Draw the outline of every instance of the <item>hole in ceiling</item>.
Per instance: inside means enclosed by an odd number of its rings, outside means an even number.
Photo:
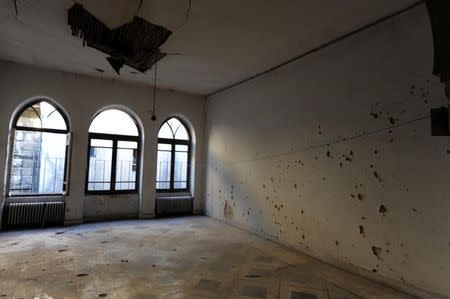
[[[162,26],[156,25],[149,22],[142,18],[135,16],[132,21],[115,29],[111,29],[83,8],[81,4],[75,3],[68,11],[68,23],[71,27],[72,35],[83,39],[83,46],[87,45],[109,55],[107,59],[115,71],[120,75],[120,70],[124,64],[129,66],[141,72],[146,72],[154,64],[166,55],[158,49],[166,42],[172,31]]]
[[[104,73],[105,71],[103,69],[95,68],[95,70],[101,73]]]

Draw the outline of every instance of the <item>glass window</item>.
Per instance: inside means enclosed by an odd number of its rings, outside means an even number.
[[[181,121],[176,118],[171,118],[163,124],[158,134],[158,138],[184,140],[188,141],[189,140],[189,136],[188,132],[186,128],[181,122]]]
[[[139,150],[140,145],[139,140],[139,132],[135,121],[127,113],[114,109],[101,112],[93,121],[89,130],[89,157],[87,191],[91,193],[113,193],[137,191],[138,165]]]
[[[191,143],[188,132],[185,125],[178,118],[171,118],[162,125],[158,134],[158,145],[157,168],[156,189],[160,191],[177,191],[188,190],[190,161],[190,156],[189,158]]]
[[[157,167],[157,180],[156,189],[170,189],[171,167],[171,151],[172,145],[168,144],[158,144]]]
[[[137,149],[138,147],[138,143],[133,141],[118,141],[118,147],[121,148]]]
[[[111,109],[102,112],[95,117],[90,126],[89,131],[91,133],[99,133],[116,135],[135,136],[139,136],[138,129],[136,123],[130,115],[123,111],[116,109]]]
[[[88,186],[88,190],[96,191],[101,190],[110,190],[111,186],[112,161],[113,147],[113,140],[106,140],[92,139],[90,148],[89,153],[89,163]]]
[[[9,193],[10,196],[15,196],[37,194],[63,194],[66,190],[66,162],[68,143],[68,125],[61,113],[52,105],[44,101],[39,101],[27,107],[22,111],[14,125],[14,137],[13,141]]]
[[[175,184],[174,188],[177,189],[185,189],[187,185],[187,175],[188,157],[188,153],[186,152],[180,152],[176,151],[175,154],[174,176],[174,184]]]
[[[18,127],[24,127],[42,129],[46,129],[67,130],[67,126],[66,122],[60,112],[52,105],[44,101],[38,102],[30,106],[24,110],[18,119],[16,125]]]
[[[138,143],[136,142],[118,141],[117,157],[116,166],[116,190],[132,190],[136,189],[137,162],[137,153]]]
[[[161,128],[158,135],[158,138],[163,138],[172,139],[173,137],[173,133],[171,128],[166,122]]]

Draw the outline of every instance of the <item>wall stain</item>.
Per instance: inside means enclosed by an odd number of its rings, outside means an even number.
[[[390,124],[395,125],[399,120],[395,118],[391,117],[388,118],[388,119],[390,123]]]
[[[383,181],[376,170],[375,172],[374,170],[373,174],[376,179],[380,182],[384,182]]]
[[[372,247],[372,251],[373,255],[374,255],[378,258],[376,259],[382,260],[381,255],[381,254],[383,250],[381,247],[373,246]]]
[[[364,236],[365,238],[365,233],[363,225],[359,225],[359,228],[360,234]]]
[[[378,114],[382,114],[380,113],[371,112],[371,114],[370,115],[375,119],[377,119],[381,116]]]
[[[223,212],[223,216],[227,219],[229,220],[232,219],[233,215],[233,211],[231,206],[228,203],[228,201],[225,201],[225,204]]]
[[[387,208],[383,205],[380,205],[379,210],[380,213],[383,214],[384,217],[387,212]]]

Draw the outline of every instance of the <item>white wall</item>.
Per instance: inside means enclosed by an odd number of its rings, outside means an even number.
[[[152,107],[153,88],[144,86],[127,84],[84,76],[42,69],[0,61],[1,76],[0,81],[0,186],[2,193],[0,200],[5,200],[4,188],[6,157],[9,124],[14,111],[23,101],[38,96],[46,96],[57,102],[67,113],[71,121],[72,141],[69,194],[66,198],[66,223],[78,223],[84,220],[130,217],[148,218],[154,216],[155,198],[156,156],[157,132],[162,122],[168,117],[175,114],[182,116],[190,122],[195,132],[196,142],[195,160],[203,161],[204,151],[205,98],[169,91],[157,90],[157,123],[150,120]],[[98,111],[109,105],[123,106],[133,111],[142,123],[144,131],[144,143],[142,165],[142,189],[139,195],[97,196],[85,196],[85,178],[86,174],[88,130],[91,120]],[[203,168],[199,165],[195,170],[195,189],[194,212],[201,213],[203,209]]]
[[[425,297],[432,293],[450,296],[450,153],[450,142],[448,137],[431,137],[429,118],[413,121],[428,116],[431,109],[450,104],[445,98],[443,85],[431,75],[433,58],[431,29],[426,9],[423,5],[404,14],[267,74],[208,98],[207,135],[206,211],[209,215],[289,245],[325,261],[387,283]],[[381,205],[386,207],[387,213],[378,212]]]

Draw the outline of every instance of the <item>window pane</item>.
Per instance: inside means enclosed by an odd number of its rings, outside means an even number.
[[[169,146],[169,151],[164,151],[158,150],[157,163],[157,175],[156,188],[159,189],[168,189],[170,188],[171,166],[171,145],[167,145]]]
[[[174,136],[170,127],[167,123],[164,123],[160,130],[158,134],[158,138],[174,139]]]
[[[137,149],[120,149],[120,147],[117,151],[116,174],[116,183],[115,190],[135,190],[136,188],[137,161]]]
[[[67,126],[65,121],[61,114],[58,112],[54,106],[46,102],[39,102],[29,107],[22,113],[17,122],[17,126],[39,128],[66,130],[67,130]]]
[[[112,148],[113,144],[113,142],[112,140],[96,139],[91,139],[91,146],[96,147],[105,147]]]
[[[166,144],[160,143],[158,145],[158,150],[162,150],[171,151],[172,146],[170,144]]]
[[[36,194],[62,194],[64,185],[64,175],[66,152],[66,144],[67,134],[61,134],[25,131],[16,130],[14,137],[14,141],[12,162],[10,186],[10,191],[11,195]]]
[[[175,145],[175,150],[177,151],[184,152],[188,152],[188,146],[186,145]]]
[[[172,118],[167,121],[167,122],[171,127],[173,131],[174,133],[180,125],[182,125],[180,121],[176,118]]]
[[[133,149],[137,149],[138,147],[138,143],[134,141],[118,141],[118,148],[124,148]]]
[[[185,184],[183,183],[187,182],[187,173],[188,153],[186,152],[175,152],[175,156],[174,183],[174,188],[178,189],[182,188],[186,188]]]
[[[38,128],[42,128],[42,125],[39,113],[39,109],[35,111],[32,107],[29,107],[22,113],[17,122],[17,126],[28,127]]]
[[[170,189],[170,182],[159,182],[157,181],[156,185],[156,189],[161,190],[166,189]]]
[[[112,153],[112,148],[96,147],[95,146],[90,148],[90,159],[88,179],[88,191],[95,191],[110,190],[111,186],[111,175]]]
[[[176,139],[181,140],[189,140],[189,136],[186,128],[185,127],[179,120],[175,118],[171,118],[163,124],[158,134],[158,138]]]
[[[132,117],[128,114],[120,110],[116,109],[111,109],[102,112],[96,116],[94,120],[93,120],[89,129],[89,132],[94,133],[99,133],[119,135],[138,136],[138,129],[135,122]]]
[[[177,129],[175,133],[175,139],[180,140],[189,140],[188,132],[187,131],[185,127],[180,123],[180,125]]]
[[[176,118],[172,118],[167,121],[171,127],[174,134],[174,138],[180,140],[189,140],[188,134],[186,129],[182,123],[177,119]]]
[[[174,189],[186,189],[187,187],[187,182],[174,182]]]

